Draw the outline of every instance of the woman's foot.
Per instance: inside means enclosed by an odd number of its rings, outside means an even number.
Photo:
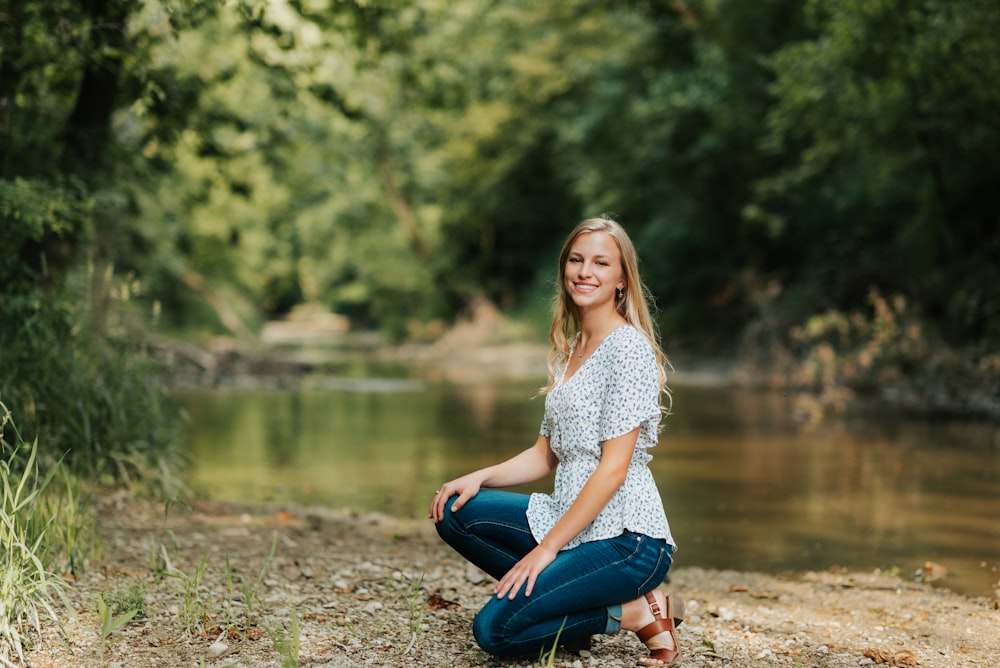
[[[638,660],[639,665],[648,666],[671,666],[680,658],[680,651],[675,631],[676,627],[683,622],[684,610],[683,601],[665,595],[658,588],[643,596],[622,605],[622,628],[634,631],[650,651],[649,655]]]

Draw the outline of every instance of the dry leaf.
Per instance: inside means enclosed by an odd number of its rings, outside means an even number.
[[[732,593],[735,592],[748,592],[750,587],[743,585],[733,585],[729,587],[728,591]]]
[[[759,599],[778,600],[778,595],[768,592],[750,592],[750,596]]]
[[[308,612],[302,615],[303,620],[316,622],[319,623],[325,623],[328,619],[326,616],[318,613]]]
[[[877,664],[889,663],[891,659],[891,653],[886,650],[875,648],[866,648],[863,653],[865,657],[873,660]]]
[[[456,602],[445,599],[438,592],[434,592],[428,595],[428,599],[427,608],[432,610],[445,609],[451,610],[460,608],[461,606]]]

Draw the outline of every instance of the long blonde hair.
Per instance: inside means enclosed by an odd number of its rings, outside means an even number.
[[[616,299],[615,308],[621,316],[647,339],[655,354],[659,375],[660,392],[665,394],[669,406],[670,394],[667,385],[667,374],[670,364],[660,345],[656,328],[651,316],[649,304],[653,299],[639,276],[637,252],[629,236],[619,223],[604,216],[584,220],[571,232],[563,247],[558,259],[557,287],[553,305],[553,316],[549,336],[552,346],[547,359],[549,383],[542,391],[546,393],[554,387],[558,372],[567,362],[569,358],[571,341],[579,335],[581,326],[581,315],[578,307],[568,295],[563,278],[568,257],[573,244],[582,233],[605,232],[615,240],[620,252],[625,285],[622,298]]]

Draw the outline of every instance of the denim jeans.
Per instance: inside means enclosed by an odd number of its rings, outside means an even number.
[[[671,564],[673,549],[666,541],[630,532],[613,538],[589,542],[561,552],[538,577],[530,597],[525,597],[523,588],[514,599],[491,597],[476,616],[473,625],[474,636],[482,649],[491,654],[504,657],[538,654],[540,650],[550,649],[558,633],[561,642],[581,640],[600,633],[614,634],[620,630],[621,604],[636,598],[657,587],[664,579]],[[456,497],[448,501],[443,520],[435,526],[442,539],[468,560],[498,580],[537,544],[530,531],[526,517],[529,496],[522,494],[493,490],[482,490],[454,514],[450,507]]]

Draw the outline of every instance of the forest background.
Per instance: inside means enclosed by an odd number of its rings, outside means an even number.
[[[568,0],[557,2],[462,0],[0,0],[0,397],[28,441],[42,434],[42,457],[115,481],[166,466],[180,420],[165,400],[150,342],[226,335],[253,340],[264,323],[307,308],[346,316],[352,329],[380,331],[391,342],[429,340],[483,298],[545,337],[557,246],[578,219],[606,212],[621,221],[635,238],[665,344],[670,353],[731,360],[762,382],[818,392],[834,405],[854,392],[892,389],[922,409],[996,415],[1000,381],[1000,5],[992,0]]]

